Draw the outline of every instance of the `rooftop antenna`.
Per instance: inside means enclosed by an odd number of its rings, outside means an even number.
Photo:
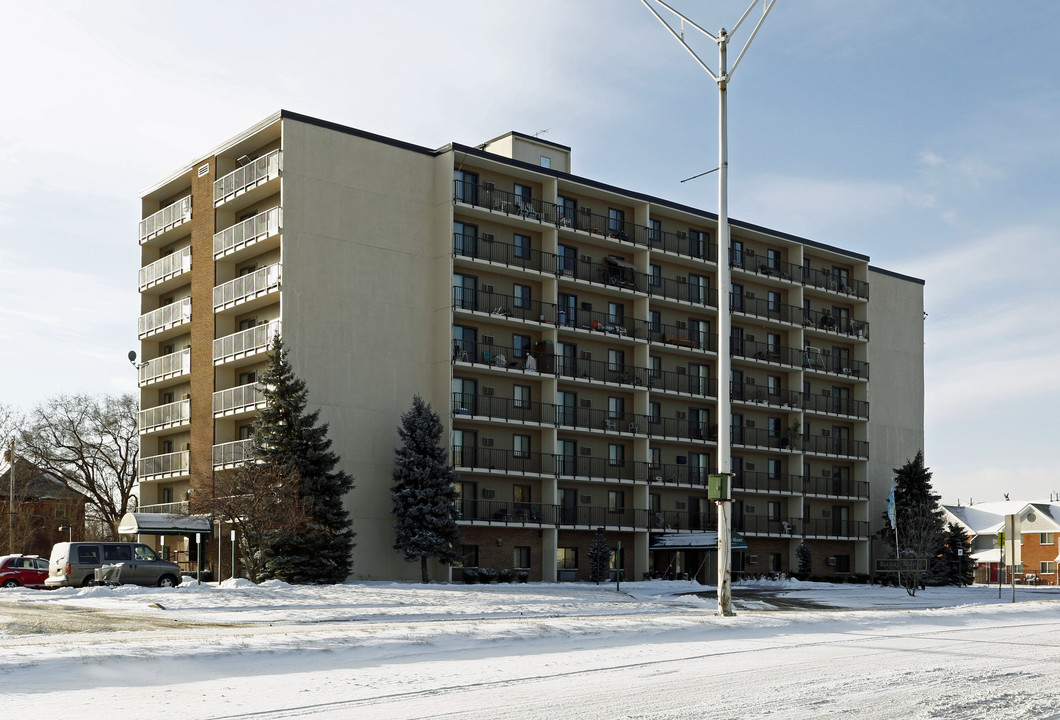
[[[728,166],[727,155],[727,86],[748,48],[777,0],[753,0],[730,32],[722,28],[717,35],[712,34],[661,0],[640,0],[644,5],[717,84],[719,92],[718,230],[719,272],[718,393],[718,428],[731,424],[731,401],[729,389],[731,370],[730,345],[731,323],[729,289],[731,285],[730,262],[721,260],[720,253],[729,255],[730,239],[727,205]],[[717,583],[718,613],[725,616],[733,616],[731,590],[731,483],[725,482],[724,499],[718,499],[718,579]],[[685,40],[686,26],[707,37],[717,45],[719,54],[718,71],[712,71]],[[731,67],[727,67],[727,50],[730,40],[760,1],[762,5],[762,14]],[[718,431],[718,475],[731,476],[731,432]],[[652,5],[665,9],[680,21],[680,31],[675,30]]]
[[[549,129],[544,129],[536,132],[532,135],[536,138],[540,136],[549,132]]]

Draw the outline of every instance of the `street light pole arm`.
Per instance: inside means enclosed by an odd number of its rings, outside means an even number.
[[[700,66],[703,69],[713,78],[715,82],[720,82],[719,76],[714,73],[699,57],[685,41],[683,37],[674,30],[659,14],[649,3],[648,0],[641,0],[642,4],[652,13],[667,30],[688,52]],[[688,20],[667,6],[659,0],[654,0],[686,21]],[[703,30],[693,23],[692,26],[702,31]],[[715,37],[707,33],[706,34],[713,38]]]
[[[741,51],[734,62],[728,73],[728,79],[732,76],[751,43],[760,29],[765,19],[772,8],[775,4],[776,0],[769,0],[763,7],[763,13]],[[754,1],[734,28],[730,36],[735,33],[737,29],[753,8],[757,4],[758,0]]]

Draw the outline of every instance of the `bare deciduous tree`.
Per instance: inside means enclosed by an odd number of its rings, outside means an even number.
[[[213,486],[212,497],[207,493],[193,493],[188,510],[194,514],[209,514],[235,526],[237,530],[237,542],[244,569],[248,579],[256,583],[263,579],[267,550],[278,535],[303,531],[309,526],[308,501],[300,501],[297,494],[298,478],[284,473],[282,469],[273,464],[265,462],[253,462],[226,472],[215,473],[212,480]]]
[[[137,399],[131,394],[94,396],[83,395],[59,395],[36,407],[30,415],[20,437],[23,452],[32,463],[58,477],[69,487],[82,493],[88,498],[87,511],[88,521],[98,520],[106,527],[109,538],[116,539],[119,522],[124,514],[134,508],[139,448]]]

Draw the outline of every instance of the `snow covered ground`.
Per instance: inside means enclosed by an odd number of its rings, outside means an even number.
[[[1060,588],[1018,588],[1014,605],[1010,588],[985,587],[929,589],[911,597],[897,588],[788,582],[739,583],[734,590],[737,617],[716,617],[716,600],[687,593],[712,590],[689,582],[624,583],[618,593],[613,585],[525,584],[480,586],[366,583],[309,588],[231,580],[218,586],[187,584],[175,589],[105,588],[0,591],[0,706],[8,717],[132,718],[172,713],[181,718],[432,718],[557,720],[747,718],[1060,718]]]

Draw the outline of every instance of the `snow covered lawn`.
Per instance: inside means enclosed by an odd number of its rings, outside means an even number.
[[[621,588],[581,584],[431,585],[362,582],[321,588],[229,581],[218,586],[187,584],[170,590],[138,587],[0,591],[0,706],[12,716],[141,717],[171,712],[182,718],[444,718],[582,720],[601,718],[1060,718],[1060,589],[1018,587],[1015,605],[1009,588],[986,587],[929,589],[911,597],[896,588],[787,582],[736,585],[736,618],[716,617],[716,601],[689,593],[713,589],[685,582],[624,583]]]

